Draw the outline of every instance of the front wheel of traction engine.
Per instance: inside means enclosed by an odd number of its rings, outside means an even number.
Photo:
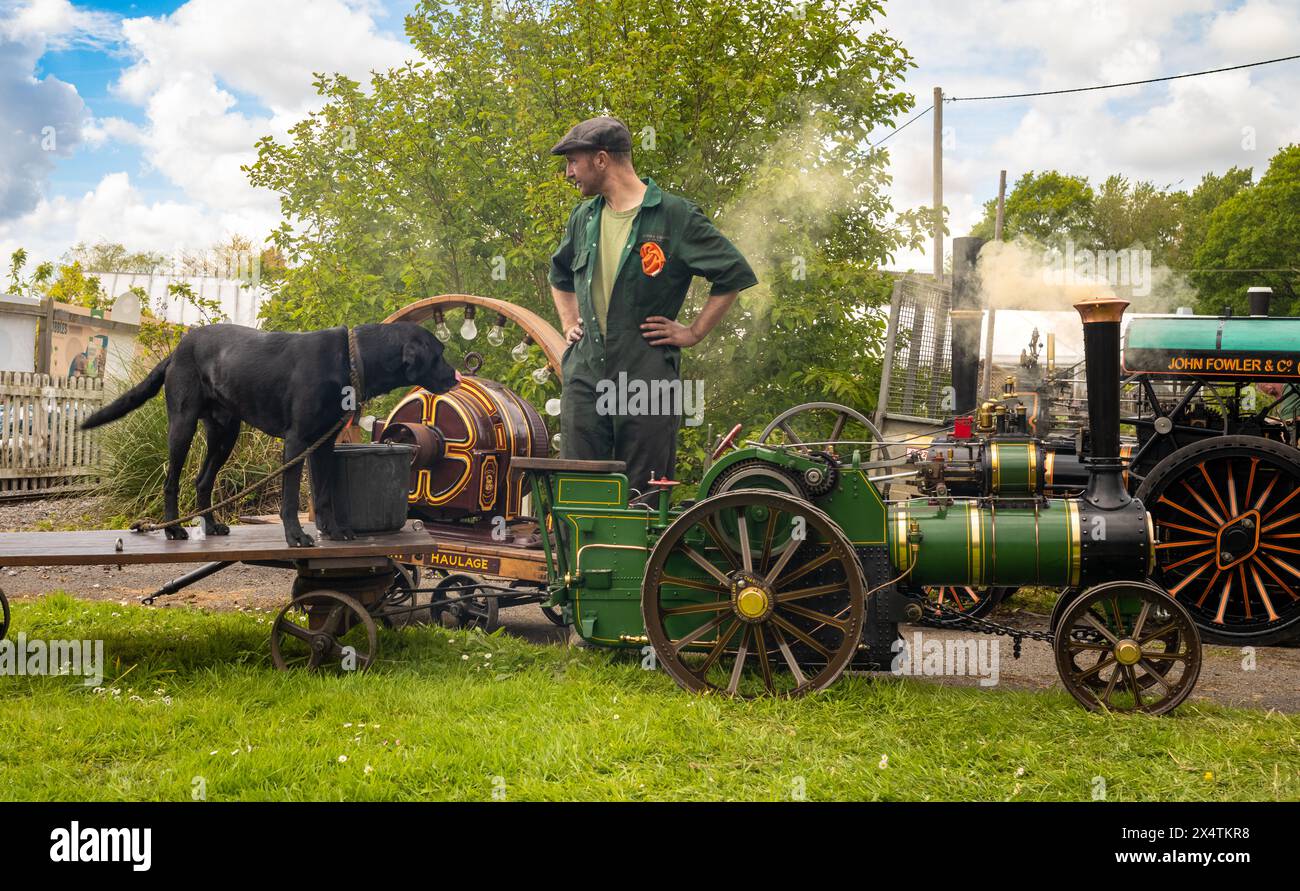
[[[642,589],[642,611],[646,632],[660,663],[679,686],[694,692],[714,692],[732,697],[796,696],[823,689],[840,676],[858,648],[865,612],[865,584],[855,550],[829,516],[802,499],[771,491],[741,490],[706,499],[681,514],[662,535],[649,556]]]
[[[1054,651],[1058,673],[1067,691],[1086,708],[1093,711],[1136,712],[1158,715],[1172,711],[1191,694],[1201,667],[1201,643],[1199,633],[1189,611],[1152,582],[1115,581],[1095,586],[1076,596],[1062,612],[1055,632]]]

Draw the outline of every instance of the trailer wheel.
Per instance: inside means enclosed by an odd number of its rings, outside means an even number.
[[[433,621],[451,629],[478,628],[489,634],[498,627],[498,598],[481,590],[484,581],[475,575],[464,573],[451,573],[438,582],[432,595],[432,603],[431,610]]]
[[[1156,715],[1174,710],[1191,692],[1199,674],[1201,659],[1201,639],[1191,615],[1184,607],[1153,583],[1120,581],[1100,584],[1077,595],[1063,612],[1053,645],[1058,673],[1065,688],[1080,703],[1091,711],[1139,712]]]
[[[1152,577],[1189,610],[1203,636],[1208,642],[1235,645],[1265,645],[1280,642],[1300,631],[1300,450],[1259,437],[1234,435],[1217,437],[1188,445],[1165,457],[1146,477],[1136,494],[1150,513],[1155,530],[1156,564]]]
[[[840,676],[858,649],[865,613],[865,584],[855,549],[830,517],[802,499],[767,490],[738,490],[703,500],[680,515],[663,534],[648,557],[642,589],[642,617],[657,660],[680,686],[694,692],[713,692],[732,697],[797,696],[825,688]],[[720,531],[728,527],[737,533],[731,541]]]
[[[422,611],[414,611],[420,595],[414,592],[419,588],[420,572],[420,565],[393,562],[393,576],[390,586],[383,596],[370,610],[372,616],[378,619],[387,629],[394,629],[424,621]]]
[[[271,657],[275,667],[283,671],[302,668],[312,671],[327,667],[343,672],[367,670],[374,662],[378,649],[376,624],[366,609],[355,597],[332,590],[318,589],[300,595],[282,610],[273,624],[271,635]]]

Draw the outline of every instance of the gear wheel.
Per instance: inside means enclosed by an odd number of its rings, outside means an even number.
[[[806,469],[802,475],[803,487],[810,497],[817,498],[829,493],[835,488],[839,481],[839,468],[834,456],[827,452],[817,451],[809,455],[823,466]]]
[[[801,475],[771,462],[761,459],[749,459],[740,461],[723,471],[709,486],[708,497],[737,489],[750,488],[769,488],[809,500],[808,488]],[[745,485],[746,480],[759,481],[767,481],[769,485]]]

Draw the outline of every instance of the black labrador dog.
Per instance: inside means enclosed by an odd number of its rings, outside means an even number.
[[[234,448],[242,422],[284,441],[284,460],[289,461],[330,430],[348,410],[368,399],[400,387],[417,385],[437,394],[454,388],[460,376],[443,358],[443,344],[426,329],[415,323],[364,324],[355,328],[365,393],[352,394],[347,327],[299,333],[269,332],[232,324],[217,324],[189,330],[174,351],[141,382],[79,425],[87,430],[114,421],[144,404],[166,385],[169,455],[165,487],[165,523],[178,518],[179,479],[200,419],[206,428],[207,452],[196,482],[198,508],[209,508],[216,476]],[[346,504],[333,504],[334,446],[332,438],[309,456],[317,526],[326,538],[353,540]],[[302,467],[302,462],[283,472],[281,517],[290,547],[311,547],[315,541],[303,531],[297,515]],[[230,529],[209,514],[204,517],[206,535],[226,535]],[[165,527],[167,539],[187,539],[185,530],[178,525]]]

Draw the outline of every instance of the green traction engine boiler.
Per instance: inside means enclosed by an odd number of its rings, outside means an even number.
[[[747,444],[721,456],[709,467],[694,498],[670,507],[673,481],[657,481],[658,505],[629,504],[629,483],[618,462],[520,459],[530,473],[536,514],[544,519],[552,605],[563,607],[577,634],[591,645],[639,649],[687,689],[735,696],[796,695],[824,688],[847,669],[888,671],[899,655],[899,623],[924,621],[932,608],[921,589],[935,585],[1069,587],[1078,593],[1064,609],[1053,645],[1064,686],[1086,707],[1161,713],[1173,708],[1189,694],[1199,669],[1199,636],[1184,608],[1147,579],[1155,556],[1149,514],[1124,488],[1118,448],[1119,324],[1125,302],[1100,300],[1081,303],[1090,369],[1110,368],[1089,378],[1093,450],[1087,488],[1079,498],[1046,497],[1033,480],[1035,456],[1022,444],[999,455],[995,493],[977,497],[938,495],[887,503],[859,452],[845,455],[771,444]]]

